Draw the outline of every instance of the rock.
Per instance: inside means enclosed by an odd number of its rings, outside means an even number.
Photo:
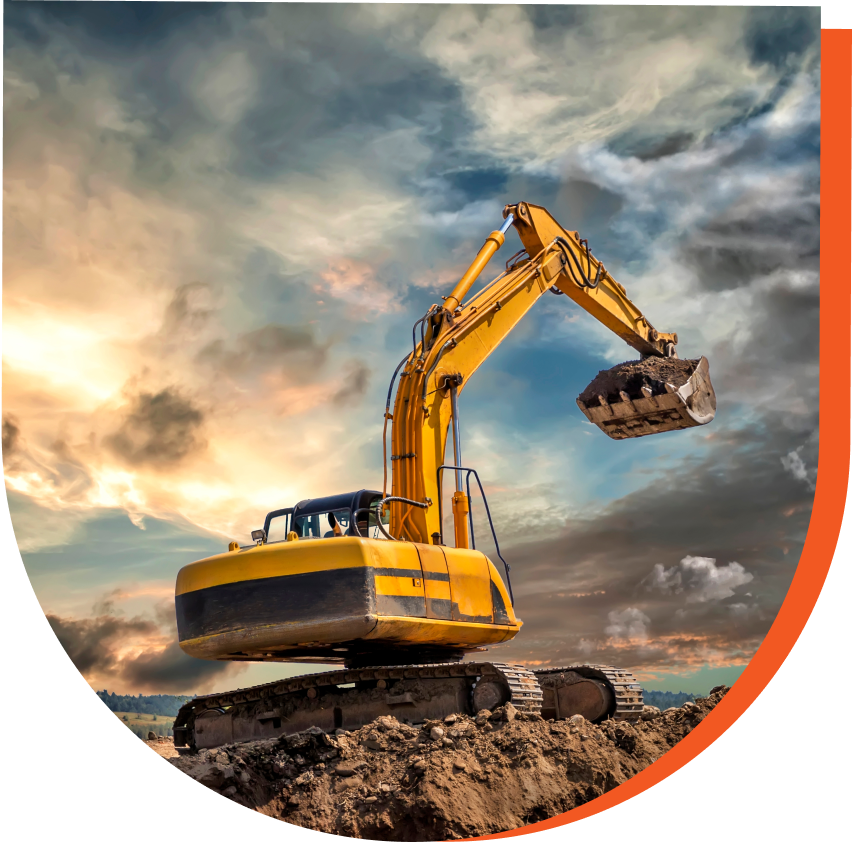
[[[452,739],[451,739],[447,737],[443,738],[442,743],[444,747],[453,747],[454,743]]]
[[[700,711],[700,707],[693,702],[687,702],[682,705],[682,709],[688,712],[692,713]]]
[[[356,769],[353,765],[341,763],[336,766],[334,771],[337,776],[344,777],[350,777],[356,774]]]
[[[302,786],[307,784],[313,781],[315,777],[311,771],[306,771],[294,780],[293,784],[297,786]]]
[[[456,714],[452,714],[444,717],[444,723],[448,725],[452,725],[456,722],[458,718]]]
[[[288,805],[293,806],[297,806],[301,804],[301,798],[299,794],[294,794],[290,796],[288,801]]]
[[[229,797],[234,795],[238,792],[236,786],[232,785],[222,790],[222,795]]]
[[[645,705],[642,712],[641,719],[645,721],[651,720],[659,716],[662,713],[658,707],[650,705]]]
[[[575,714],[569,718],[568,722],[573,726],[580,727],[584,725],[586,721],[584,717],[579,714]]]
[[[711,696],[719,692],[723,692],[727,690],[727,686],[723,685],[720,685],[715,687],[710,690],[710,694]]]
[[[249,773],[243,770],[238,777],[239,781],[243,784],[248,784],[251,780]]]
[[[390,716],[380,716],[376,721],[377,725],[383,729],[388,730],[392,730],[398,728],[398,722],[394,717]]]
[[[467,771],[467,764],[462,759],[458,759],[453,762],[453,768],[463,771]]]
[[[200,773],[195,775],[196,780],[205,786],[215,789],[219,789],[227,781],[234,777],[234,772],[231,766],[226,767],[219,763],[214,763],[207,765],[201,765],[205,768]]]
[[[382,751],[383,747],[382,743],[376,739],[369,738],[364,741],[364,745],[369,749],[376,751]]]
[[[491,716],[491,712],[485,709],[479,711],[475,719],[475,724],[478,726],[484,726],[488,720]]]
[[[428,765],[426,761],[422,759],[414,763],[413,768],[416,774],[421,774],[425,773],[428,768]]]
[[[364,800],[365,803],[370,804],[374,803],[378,801],[378,798],[375,796],[367,796]]]
[[[502,706],[503,715],[502,718],[504,722],[513,722],[519,714],[518,709],[510,702],[508,702]]]
[[[444,731],[441,727],[437,726],[433,726],[430,731],[430,737],[433,741],[437,741],[441,740],[444,736]]]
[[[381,783],[379,787],[380,787],[380,791],[381,791],[386,794],[391,793],[392,789],[390,785],[386,783]]]
[[[150,741],[157,740],[157,736],[155,732],[151,731],[149,731],[147,735],[147,739]]]

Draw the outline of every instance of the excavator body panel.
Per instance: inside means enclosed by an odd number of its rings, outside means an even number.
[[[520,629],[501,578],[494,566],[482,552],[354,536],[338,536],[267,543],[232,551],[190,564],[179,572],[176,585],[176,611],[181,649],[194,657],[223,660],[292,661],[331,663],[382,661],[382,654],[445,658],[464,654],[514,637]]]

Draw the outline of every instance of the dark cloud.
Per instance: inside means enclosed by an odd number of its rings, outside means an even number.
[[[784,468],[781,458],[797,444],[795,434],[783,438],[759,426],[718,443],[704,459],[690,458],[681,469],[586,518],[570,519],[558,537],[511,547],[504,553],[512,566],[517,612],[526,622],[521,635],[504,649],[517,661],[545,654],[553,664],[587,658],[620,666],[652,668],[701,664],[711,654],[729,664],[751,657],[777,613],[795,569],[809,523],[812,496],[807,486]]]
[[[154,623],[140,617],[129,619],[107,615],[91,618],[72,619],[48,614],[47,619],[58,639],[76,667],[84,676],[91,673],[120,674],[122,663],[118,655],[121,645],[130,638],[157,635],[158,629]]]
[[[778,204],[773,204],[774,197],[767,194],[764,199],[757,190],[743,197],[740,202],[716,216],[691,235],[680,251],[682,260],[694,269],[702,286],[712,291],[722,291],[746,286],[756,278],[768,275],[778,270],[793,271],[797,270],[818,271],[820,238],[818,198],[803,186],[798,196],[785,198]]]
[[[20,435],[20,430],[17,419],[9,414],[3,415],[2,430],[2,449],[4,464],[16,451],[18,446]]]
[[[551,5],[527,5],[523,7],[527,15],[540,35],[547,36],[553,34],[557,36],[564,35],[564,29],[575,26],[582,19],[586,10],[582,6],[555,4]]]
[[[40,43],[38,36],[44,26],[61,26],[65,28],[66,36],[100,52],[110,49],[127,53],[151,48],[176,33],[199,24],[200,20],[222,18],[222,3],[172,3],[167,6],[156,2],[118,3],[111,4],[46,2],[38,4],[37,10],[27,3],[10,3],[5,15],[5,25],[18,35]],[[250,4],[244,4],[245,14],[251,14]]]
[[[210,290],[208,285],[196,282],[183,285],[177,288],[172,299],[166,309],[161,330],[161,334],[167,338],[175,338],[178,332],[184,335],[188,332],[192,332],[203,327],[214,312],[212,308],[204,305],[203,298]]]
[[[634,133],[628,133],[612,140],[608,146],[619,155],[634,156],[642,161],[652,161],[680,153],[689,148],[696,139],[695,133],[684,131],[682,132],[675,132],[668,135],[641,139],[637,139]]]
[[[109,676],[111,686],[128,690],[164,693],[186,693],[214,683],[221,677],[245,669],[190,657],[183,652],[174,638],[166,635],[154,621],[138,616],[129,619],[115,613],[114,598],[122,593],[118,590],[95,606],[96,616],[88,618],[64,618],[51,613],[47,615],[48,621],[61,644],[78,670],[88,679]],[[171,616],[173,621],[175,610],[171,602]],[[142,651],[129,647],[143,645]],[[152,641],[157,645],[144,646]]]
[[[347,368],[343,386],[332,398],[333,404],[339,406],[355,404],[361,401],[367,390],[371,373],[370,369],[363,363],[355,361],[351,363]]]
[[[819,38],[820,18],[820,7],[757,7],[749,10],[744,39],[752,63],[756,65],[765,64],[780,68],[799,57]]]
[[[206,443],[201,433],[204,416],[201,410],[174,388],[166,388],[155,394],[144,392],[133,398],[130,409],[117,432],[105,437],[105,445],[131,465],[149,465],[155,467],[168,467],[176,464],[188,456],[203,449]]]
[[[315,369],[322,366],[327,356],[328,346],[319,342],[312,327],[306,326],[289,326],[271,324],[237,337],[230,347],[224,340],[217,340],[207,345],[198,355],[198,362],[206,364],[232,377],[263,371],[272,368],[288,368],[298,382],[297,375],[300,367]]]

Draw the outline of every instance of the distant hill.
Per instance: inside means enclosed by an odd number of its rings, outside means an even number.
[[[696,694],[680,692],[677,693],[647,690],[643,690],[644,704],[655,706],[663,710],[670,707],[680,707],[686,702],[692,702],[696,699]]]
[[[194,697],[187,695],[183,696],[169,695],[139,695],[135,696],[110,693],[105,690],[96,692],[98,696],[110,710],[117,713],[140,714],[146,714],[175,717],[181,706]]]

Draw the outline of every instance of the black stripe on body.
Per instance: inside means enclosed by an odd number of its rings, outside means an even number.
[[[432,571],[422,571],[418,569],[410,569],[385,567],[375,568],[372,571],[378,576],[386,576],[410,578],[424,578],[435,581],[449,582],[450,578],[448,573]]]
[[[341,619],[375,613],[375,593],[372,567],[356,567],[243,581],[210,587],[176,596],[175,602],[179,639],[183,641],[235,630],[279,624],[319,622],[330,619]]]
[[[502,597],[495,583],[492,580],[490,584],[493,610],[494,614],[494,623],[501,624],[507,625],[511,624],[507,609]]]
[[[386,567],[381,567],[379,568],[373,568],[373,571],[376,576],[386,576],[408,578],[422,578],[424,573],[419,569],[410,569]]]
[[[449,582],[450,580],[449,574],[446,572],[424,571],[424,577],[429,580],[436,581],[445,582]]]
[[[460,622],[485,623],[492,624],[493,620],[492,616],[481,616],[462,614],[457,603],[453,602],[452,605],[452,620]]]
[[[433,619],[452,620],[452,604],[450,599],[442,599],[427,597],[426,600],[427,616]]]
[[[400,596],[377,594],[376,599],[376,611],[379,615],[411,617],[426,617],[426,603],[423,595],[411,596]]]

